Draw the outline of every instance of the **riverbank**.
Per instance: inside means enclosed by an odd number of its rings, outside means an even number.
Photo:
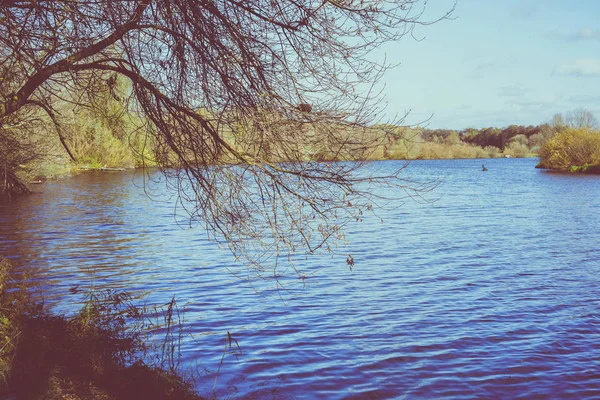
[[[97,400],[141,398],[146,399],[202,399],[193,390],[192,380],[176,369],[173,362],[149,364],[145,361],[152,348],[144,339],[143,310],[133,305],[128,295],[123,293],[107,292],[91,294],[89,300],[75,316],[69,317],[53,314],[44,307],[43,303],[32,301],[26,282],[26,276],[11,281],[11,264],[5,259],[0,259],[0,369],[0,395],[10,398],[25,399],[46,399]]]
[[[559,170],[549,167],[545,166],[541,161],[535,168],[560,173],[570,173],[581,174],[600,175],[600,165],[591,165],[577,166],[573,166],[568,170]]]
[[[25,193],[34,186],[45,183],[48,181],[55,181],[69,177],[80,172],[94,171],[117,172],[135,169],[139,167],[124,167],[117,164],[116,166],[109,165],[101,166],[77,165],[70,166],[63,164],[52,165],[45,162],[44,166],[35,166],[35,175],[30,174],[22,176],[18,180],[15,176],[15,182],[19,182],[22,186],[22,190],[13,194]],[[469,149],[471,146],[466,150],[459,145],[454,148],[448,147],[445,152],[440,152],[441,156],[433,156],[429,153],[425,156],[409,158],[377,157],[373,156],[363,160],[353,160],[370,162],[377,161],[405,161],[428,160],[479,159],[512,158],[530,158],[537,157],[537,154],[529,153],[525,155],[518,157],[500,152],[482,153],[475,148],[474,150]],[[595,169],[596,172],[589,171],[588,173],[600,173],[600,169]],[[338,160],[331,160],[328,159],[319,161],[329,162]]]
[[[556,129],[546,125],[524,127],[512,125],[506,128],[468,129],[460,131],[450,130],[432,130],[420,127],[385,125],[376,125],[367,129],[340,128],[333,133],[326,129],[291,132],[300,142],[291,149],[288,142],[275,142],[258,146],[262,141],[261,137],[245,136],[238,132],[223,130],[223,138],[237,153],[242,154],[249,160],[274,163],[292,161],[365,161],[497,158],[520,158],[536,156],[541,146],[553,133]],[[102,120],[94,122],[94,118],[84,113],[79,115],[68,126],[65,142],[58,141],[51,132],[39,133],[40,139],[32,149],[33,157],[13,156],[7,171],[14,175],[14,183],[36,184],[60,178],[78,170],[98,170],[127,169],[137,167],[152,167],[160,164],[164,167],[177,162],[177,156],[167,148],[161,149],[147,132],[135,128],[141,121],[131,125],[131,119],[135,116],[124,117],[117,123]],[[232,154],[226,155],[221,154],[211,163],[225,163],[240,162]],[[14,192],[11,186],[5,187],[0,180],[0,194]],[[282,122],[281,130],[291,129]]]

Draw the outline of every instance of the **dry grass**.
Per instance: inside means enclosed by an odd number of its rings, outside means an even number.
[[[180,340],[179,315],[174,299],[163,311],[156,309],[155,315],[164,315],[165,328],[168,332],[159,348],[158,362],[148,363],[149,355],[157,349],[144,343],[147,325],[146,310],[133,305],[128,294],[108,291],[91,295],[89,300],[78,315],[70,318],[50,314],[41,304],[30,301],[27,289],[23,285],[16,287],[14,282],[7,286],[11,267],[7,260],[1,259],[0,265],[0,395],[11,395],[25,399],[130,399],[134,398],[153,399],[201,399],[193,390],[192,381],[183,377],[177,361]]]

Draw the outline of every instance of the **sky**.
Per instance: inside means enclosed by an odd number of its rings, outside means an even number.
[[[555,113],[565,113],[580,108],[588,109],[600,120],[600,0],[458,0],[452,19],[439,22],[433,25],[415,28],[415,36],[423,40],[418,41],[408,36],[381,49],[388,61],[401,63],[383,77],[386,104],[384,120],[411,111],[404,124],[418,124],[428,119],[428,128],[463,129],[467,128],[504,127],[512,124],[523,125],[537,125],[549,121]],[[435,18],[453,7],[454,0],[428,0],[425,19]]]

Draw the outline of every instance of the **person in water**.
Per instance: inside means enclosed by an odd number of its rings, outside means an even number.
[[[487,171],[487,167],[486,169],[485,165],[482,164],[482,171]]]

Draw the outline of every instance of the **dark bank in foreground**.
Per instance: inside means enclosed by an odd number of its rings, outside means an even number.
[[[127,294],[110,291],[92,293],[79,312],[72,317],[51,314],[42,303],[32,300],[25,279],[16,281],[11,271],[12,267],[8,260],[0,258],[0,395],[9,398],[39,400],[77,399],[81,400],[144,399],[202,399],[194,392],[191,378],[177,369],[177,361],[172,358],[176,353],[172,347],[177,345],[175,337],[166,336],[160,348],[153,347],[143,340],[148,323],[145,310],[133,305]],[[156,352],[158,362],[148,363],[151,352]],[[164,312],[173,316],[174,300]],[[171,318],[169,327],[173,328],[174,322]]]

